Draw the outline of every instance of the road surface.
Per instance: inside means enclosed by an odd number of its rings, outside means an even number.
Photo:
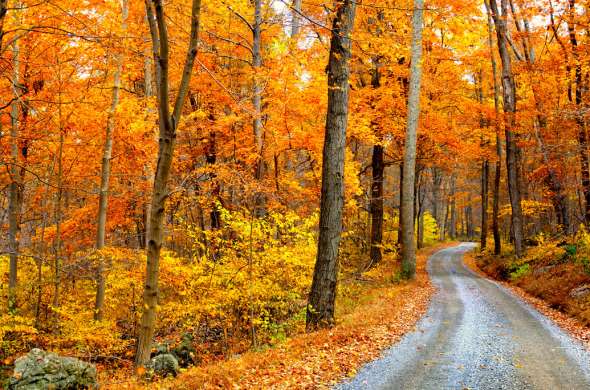
[[[381,358],[363,367],[351,381],[338,385],[337,389],[529,389],[590,389],[590,354],[583,347],[541,314],[501,286],[470,271],[462,262],[462,255],[473,248],[475,244],[463,244],[439,251],[430,258],[428,269],[432,279],[438,288],[427,313],[419,322],[415,331],[408,334],[398,343],[384,353]]]

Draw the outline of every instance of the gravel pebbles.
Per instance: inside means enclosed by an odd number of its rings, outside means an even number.
[[[416,330],[405,335],[401,341],[383,353],[382,357],[364,366],[353,380],[335,386],[338,390],[362,389],[590,389],[590,354],[577,342],[541,314],[501,286],[472,272],[462,264],[462,254],[473,249],[475,244],[466,243],[455,247],[442,250],[433,255],[429,262],[429,273],[438,290],[426,314],[417,325]]]

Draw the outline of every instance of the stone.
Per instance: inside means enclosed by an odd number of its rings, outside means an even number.
[[[75,358],[62,356],[35,348],[26,355],[16,359],[13,376],[10,378],[8,388],[12,390],[38,390],[53,389],[57,390],[92,389],[98,388],[96,377],[97,373],[95,366],[91,364]]]
[[[586,284],[579,286],[571,290],[569,294],[571,298],[582,298],[590,294],[590,284]]]
[[[179,370],[179,365],[178,361],[175,356],[169,353],[164,353],[156,356],[151,359],[148,368],[153,371],[153,373],[159,376],[164,377],[169,375],[176,376]]]

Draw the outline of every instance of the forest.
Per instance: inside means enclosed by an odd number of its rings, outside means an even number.
[[[478,244],[465,261],[475,271],[528,295],[556,317],[574,320],[577,334],[590,335],[590,157],[588,146],[590,115],[590,0],[79,0],[0,0],[0,384],[16,389],[100,387],[113,388],[328,388],[356,375],[358,369],[413,329],[440,286],[432,282],[435,253],[463,241]],[[33,355],[79,366],[89,380],[34,387],[21,358]]]

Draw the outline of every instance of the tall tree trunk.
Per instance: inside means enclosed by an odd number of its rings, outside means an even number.
[[[136,367],[144,367],[150,359],[151,345],[156,323],[156,313],[158,301],[158,291],[159,259],[164,233],[163,223],[165,210],[165,205],[168,194],[167,184],[172,164],[176,135],[176,131],[187,95],[193,67],[197,52],[201,4],[201,0],[192,0],[190,37],[181,80],[178,88],[178,92],[171,114],[169,103],[169,43],[166,22],[162,0],[145,0],[146,10],[152,43],[154,62],[156,66],[156,80],[160,137],[158,156],[150,207],[150,220],[148,234],[146,276],[143,297],[143,310],[137,343],[135,361]]]
[[[397,244],[401,249],[402,241],[402,231],[401,216],[403,201],[403,184],[404,180],[403,163],[399,165],[399,194],[398,217],[398,231]]]
[[[500,201],[501,172],[501,164],[500,159],[495,164],[494,180],[493,201],[492,223],[492,227],[494,240],[494,255],[501,255],[501,237],[499,217]],[[497,136],[496,140],[498,160],[499,159],[501,158],[501,148],[502,148],[500,139]]]
[[[48,170],[45,180],[45,186],[44,195],[41,199],[40,204],[42,212],[41,230],[38,245],[38,252],[39,256],[36,260],[37,272],[36,301],[35,308],[35,328],[40,328],[40,322],[43,291],[43,260],[46,255],[45,232],[49,217],[49,213],[47,209],[47,195],[49,194],[50,186],[50,171]],[[54,160],[51,170],[52,172],[55,165],[55,155]]]
[[[150,114],[155,111],[150,106],[150,98],[154,96],[154,66],[150,48],[146,47],[144,50],[144,93],[146,100],[146,113]],[[141,192],[142,204],[141,222],[137,222],[142,228],[138,238],[140,249],[146,249],[147,243],[147,233],[149,229],[150,213],[150,201],[147,194]],[[153,179],[150,170],[150,166],[146,163],[143,167],[143,177],[149,184]],[[145,22],[149,25],[147,18],[145,14]],[[144,38],[147,42],[149,38]]]
[[[451,178],[450,191],[450,215],[449,230],[449,234],[450,238],[454,240],[457,236],[457,217],[456,194],[456,178],[454,174]]]
[[[301,18],[300,14],[301,12],[302,0],[294,0],[292,5],[292,9],[291,13],[292,17],[291,24],[292,22],[291,29],[291,37],[296,37],[299,33],[301,22]]]
[[[481,227],[480,244],[480,248],[482,251],[486,249],[487,244],[488,228],[488,208],[489,178],[489,163],[487,159],[482,162],[481,183]]]
[[[437,167],[432,168],[433,181],[433,215],[435,219],[439,233],[439,241],[443,241],[445,232],[445,225],[443,213],[442,191],[443,177],[443,171]]]
[[[252,47],[252,63],[254,72],[253,81],[253,106],[254,112],[253,125],[253,129],[257,159],[255,165],[255,179],[262,180],[265,175],[264,144],[264,132],[262,118],[262,88],[261,84],[262,56],[262,0],[253,0],[254,6],[254,21],[252,25],[252,32],[253,36]],[[259,217],[263,216],[266,212],[265,207],[266,200],[264,194],[258,193],[255,200],[255,215]]]
[[[416,228],[417,244],[417,248],[420,249],[424,247],[424,214],[425,210],[424,206],[426,194],[424,188],[421,175],[417,175],[418,178],[416,188],[416,206],[417,204],[416,218],[417,230]]]
[[[445,212],[443,228],[441,239],[441,241],[445,241],[446,239],[448,222],[449,220],[449,210],[450,206],[447,201],[447,203],[445,205]]]
[[[59,322],[59,312],[54,309],[60,307],[61,271],[61,250],[62,244],[61,233],[62,211],[63,185],[63,156],[66,132],[64,124],[62,107],[63,101],[62,92],[62,86],[63,80],[61,70],[61,59],[57,56],[57,69],[58,99],[57,106],[58,114],[59,136],[58,150],[56,159],[57,165],[57,176],[56,191],[54,207],[54,212],[55,236],[53,241],[54,267],[54,290],[52,302],[53,311],[52,312],[52,327],[54,332],[58,332]]]
[[[338,252],[342,226],[342,213],[344,193],[344,166],[346,133],[348,117],[349,84],[351,48],[351,34],[353,29],[356,4],[355,0],[342,0],[337,3],[336,14],[333,20],[329,60],[327,69],[328,79],[328,110],[326,120],[322,168],[322,189],[321,193],[319,235],[317,256],[307,311],[306,326],[308,330],[331,326],[334,322],[335,300],[339,268],[338,259]]]
[[[481,214],[480,249],[482,251],[486,250],[488,231],[488,210],[489,178],[489,162],[486,156],[484,158],[481,167]],[[478,82],[479,80],[478,97],[478,101],[482,106],[484,101],[483,94],[483,73],[480,68]],[[480,127],[483,131],[486,126],[486,122],[483,116],[483,113],[480,113]],[[482,132],[482,148],[486,147],[489,142],[485,140]]]
[[[382,144],[374,144],[372,154],[372,177],[370,207],[371,220],[370,243],[370,266],[374,266],[380,262],[382,258],[382,245],[383,227],[384,207],[383,192],[384,170],[384,148]],[[371,85],[375,89],[380,87],[380,66],[378,59],[374,59],[374,66]]]
[[[371,261],[369,265],[373,266],[379,263],[382,258],[382,252],[383,220],[384,210],[383,191],[384,169],[384,151],[382,145],[374,145],[372,157],[372,175],[371,198],[370,208],[371,218],[370,256]]]
[[[102,160],[100,191],[99,199],[96,247],[99,251],[104,248],[105,244],[106,228],[108,204],[109,181],[111,168],[110,168],[113,144],[113,134],[115,126],[115,115],[118,104],[121,84],[121,77],[123,65],[123,55],[119,51],[115,56],[115,60],[116,68],[113,77],[112,97],[111,104],[108,112],[106,129]],[[103,310],[105,294],[104,260],[102,254],[99,254],[99,262],[96,277],[97,284],[94,315],[94,319],[98,321],[103,320]],[[127,0],[121,0],[121,30],[124,34],[126,30],[126,21],[128,12],[127,5]]]
[[[520,166],[520,149],[517,143],[517,137],[512,131],[515,126],[516,102],[516,92],[511,60],[507,45],[507,32],[508,0],[501,0],[502,8],[502,14],[500,14],[497,5],[496,0],[490,0],[490,5],[496,28],[499,54],[502,62],[502,78],[505,119],[506,153],[508,180],[508,188],[510,197],[512,212],[512,224],[515,252],[518,257],[522,257],[524,250],[524,228],[523,215],[521,205],[521,193],[520,185],[521,181],[519,176]]]
[[[401,220],[402,226],[402,272],[405,278],[414,278],[416,265],[416,245],[414,233],[414,183],[415,175],[417,134],[420,112],[420,98],[422,67],[422,44],[423,0],[415,0],[412,22],[411,63],[408,102],[408,114],[404,153],[404,166],[403,199]]]
[[[501,175],[502,147],[499,109],[499,89],[496,58],[494,53],[493,32],[493,24],[491,12],[488,0],[484,2],[487,11],[488,31],[488,42],[490,53],[492,70],[494,99],[495,117],[494,123],[496,135],[496,152],[497,158],[494,169],[493,207],[492,216],[492,226],[494,241],[494,255],[501,255],[501,239],[499,218],[500,198]]]
[[[576,116],[576,123],[578,127],[578,134],[579,152],[581,168],[582,185],[582,189],[585,201],[584,212],[584,220],[586,226],[590,226],[590,159],[588,153],[588,138],[585,120],[582,109],[584,86],[582,64],[580,60],[579,50],[575,28],[575,0],[568,0],[568,12],[569,10],[568,30],[570,42],[574,59],[575,89],[575,103],[578,108]]]
[[[19,125],[21,90],[19,87],[20,83],[20,45],[18,39],[13,42],[13,77],[12,81],[13,85],[14,100],[11,106],[11,126],[10,133],[11,139],[10,146],[12,163],[10,169],[11,182],[9,188],[8,222],[9,222],[8,236],[9,250],[9,274],[8,297],[8,308],[9,312],[13,312],[17,306],[16,296],[17,290],[17,282],[19,247],[18,236],[20,228],[20,215],[22,207],[22,201],[23,183],[18,165],[19,165]]]
[[[473,208],[471,204],[471,198],[468,199],[469,204],[465,209],[466,224],[467,230],[467,235],[470,241],[473,241],[475,237],[474,221],[473,212]]]
[[[466,205],[462,205],[464,206],[461,208],[462,228],[462,232],[461,236],[469,240],[469,224],[468,213],[468,209]]]
[[[4,21],[7,13],[8,5],[8,0],[0,0],[0,51],[2,48],[2,44],[4,31],[3,26],[4,28]]]
[[[252,26],[253,41],[252,46],[252,63],[254,71],[253,82],[253,105],[254,109],[253,128],[257,157],[256,174],[256,178],[260,180],[264,174],[263,169],[263,144],[264,140],[263,136],[262,117],[262,89],[259,78],[262,65],[261,40],[262,18],[262,0],[254,0],[254,22]]]
[[[254,106],[254,117],[252,121],[252,126],[254,130],[254,140],[258,157],[256,168],[256,178],[261,180],[263,173],[263,165],[262,151],[264,144],[264,138],[262,126],[262,88],[260,85],[260,73],[262,66],[262,0],[254,0],[254,22],[252,25],[252,65],[254,69],[254,75],[252,89],[253,93],[252,102]]]
[[[417,248],[420,249],[424,247],[424,212],[421,205],[420,207],[419,205],[419,210],[417,220]]]
[[[153,63],[153,59],[151,55],[151,52],[147,47],[144,52],[144,92],[145,98],[149,98],[154,96],[154,90]],[[148,112],[152,112],[152,108],[148,106]],[[147,15],[146,17],[146,23],[147,21]]]
[[[52,306],[55,308],[59,307],[60,303],[61,273],[61,230],[62,208],[63,184],[63,151],[65,138],[64,129],[62,125],[61,106],[61,96],[60,94],[59,109],[60,113],[59,117],[60,127],[59,145],[57,161],[58,168],[57,177],[57,190],[55,199],[54,210],[55,236],[53,245],[54,255],[54,290]],[[59,315],[55,311],[54,316],[54,328],[57,329]]]

